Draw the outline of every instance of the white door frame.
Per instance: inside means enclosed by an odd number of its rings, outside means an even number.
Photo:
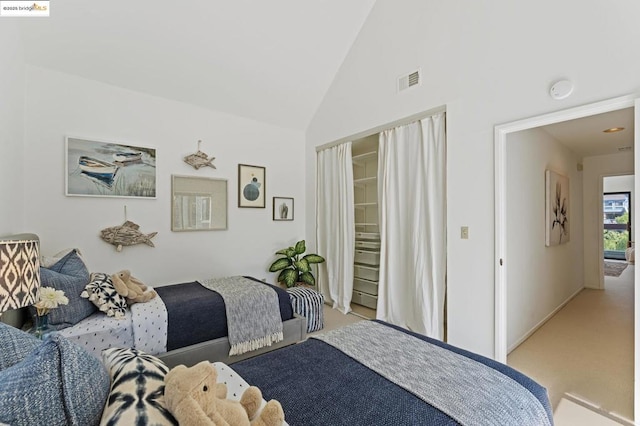
[[[508,260],[506,256],[507,250],[506,222],[507,204],[506,189],[507,185],[506,178],[507,165],[506,160],[507,136],[511,133],[556,123],[632,107],[635,107],[634,164],[635,170],[640,170],[640,149],[635,149],[636,141],[640,141],[640,98],[633,94],[520,120],[495,126],[494,136],[495,189],[495,326],[494,342],[495,346],[494,357],[498,362],[507,363],[507,274]],[[640,291],[635,291],[635,297],[634,322],[636,330],[640,330],[640,296]],[[635,197],[633,217],[633,223],[640,223],[640,197]],[[635,368],[634,394],[640,397],[640,368]],[[635,349],[634,355],[635,365],[640,365],[638,361],[640,357],[640,339],[635,339]],[[640,189],[640,173],[635,173],[635,187]],[[634,398],[635,413],[640,413],[640,402]],[[635,282],[639,282],[640,271],[636,267],[634,276]]]

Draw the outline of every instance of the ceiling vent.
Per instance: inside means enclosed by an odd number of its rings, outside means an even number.
[[[402,76],[398,78],[398,93],[413,87],[417,87],[421,85],[421,73],[420,68],[406,75]]]

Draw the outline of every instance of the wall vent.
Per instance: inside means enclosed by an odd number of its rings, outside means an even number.
[[[421,84],[421,73],[420,68],[406,75],[402,76],[398,78],[398,92],[406,90],[410,88],[420,86]]]
[[[619,147],[618,150],[619,152],[623,152],[632,151],[633,147],[631,146],[625,146],[623,147]]]

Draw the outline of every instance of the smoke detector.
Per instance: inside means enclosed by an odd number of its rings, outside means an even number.
[[[557,100],[561,100],[569,97],[572,93],[574,88],[572,82],[568,80],[560,80],[553,84],[550,89],[550,95],[553,99]]]

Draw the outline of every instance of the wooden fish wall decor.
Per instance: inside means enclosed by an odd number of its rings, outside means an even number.
[[[200,152],[200,148],[201,140],[198,140],[198,151],[195,153],[188,156],[184,157],[185,162],[193,167],[197,170],[202,167],[207,166],[211,167],[215,169],[217,168],[212,163],[215,157],[209,158],[207,154],[201,151]]]
[[[143,243],[151,247],[155,247],[151,239],[158,234],[154,232],[145,235],[139,231],[140,226],[133,222],[126,220],[122,226],[111,227],[101,230],[101,238],[106,242],[115,246],[118,252],[122,251],[122,246],[129,246]]]

